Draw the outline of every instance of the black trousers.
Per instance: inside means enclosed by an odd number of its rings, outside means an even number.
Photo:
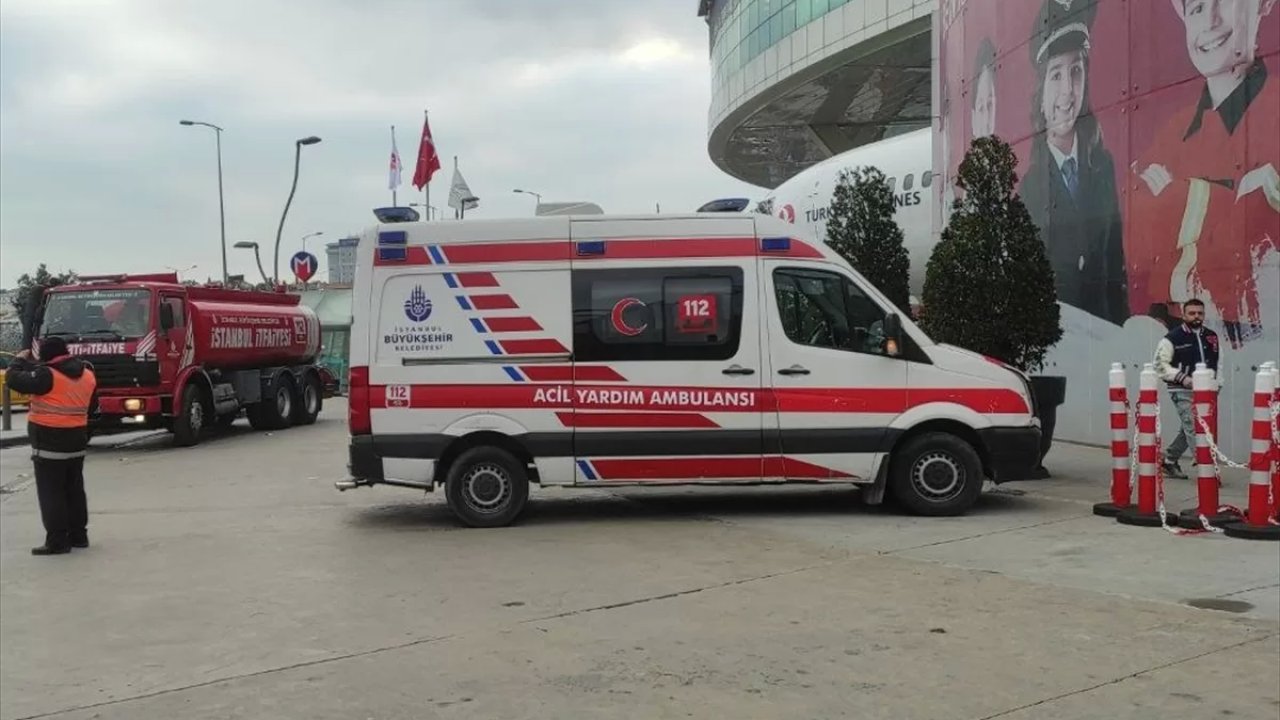
[[[33,458],[41,516],[46,532],[46,546],[53,548],[67,547],[74,541],[87,539],[88,512],[83,473],[84,457],[62,460]]]

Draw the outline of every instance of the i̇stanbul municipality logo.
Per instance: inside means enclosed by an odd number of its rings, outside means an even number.
[[[432,304],[428,298],[420,285],[418,284],[410,294],[404,305],[405,314],[411,322],[419,323],[425,321],[430,315],[432,311]]]

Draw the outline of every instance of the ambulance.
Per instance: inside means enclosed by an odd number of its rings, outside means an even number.
[[[758,214],[702,213],[686,215],[537,217],[526,219],[380,223],[361,235],[354,286],[349,403],[349,477],[336,483],[339,490],[382,484],[433,491],[440,485],[459,522],[472,527],[507,526],[525,509],[531,485],[582,488],[694,484],[838,483],[863,486],[864,501],[878,505],[887,491],[908,510],[925,515],[963,515],[979,498],[985,478],[997,483],[1027,478],[1039,461],[1040,432],[1027,377],[997,360],[933,341],[833,251],[779,218]]]

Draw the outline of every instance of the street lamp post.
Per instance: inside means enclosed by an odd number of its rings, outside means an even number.
[[[274,251],[273,276],[276,282],[279,282],[279,257],[280,245],[283,228],[287,214],[296,190],[300,163],[301,146],[315,144],[321,142],[320,137],[310,136],[295,141],[295,169],[290,193],[285,205],[277,232]]]
[[[513,189],[513,193],[519,193],[531,195],[536,198],[535,213],[537,213],[537,209],[541,204],[541,195],[536,192],[520,189]]]
[[[302,237],[302,249],[305,253],[306,249],[306,244],[307,240],[311,237],[323,235],[323,231],[318,231],[316,232],[310,233]]]
[[[252,249],[254,253],[255,259],[257,266],[265,284],[272,285],[273,283],[267,278],[261,262],[258,243],[249,241],[243,241],[235,243],[234,247],[238,249]]]
[[[213,124],[201,121],[181,120],[180,124],[186,126],[193,126],[198,125],[208,127],[215,131],[217,154],[218,186],[219,198],[221,241],[222,269],[223,284],[226,285],[228,281],[226,236],[225,229],[225,214],[223,190],[221,148],[220,139],[222,128]]]

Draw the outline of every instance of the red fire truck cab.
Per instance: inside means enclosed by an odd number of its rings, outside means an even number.
[[[84,276],[74,283],[48,289],[34,320],[33,337],[61,336],[67,341],[71,353],[88,361],[95,370],[99,391],[98,411],[90,420],[94,429],[133,426],[171,430],[176,445],[196,445],[203,429],[228,426],[244,412],[255,429],[278,429],[315,422],[326,394],[328,373],[314,363],[320,352],[320,327],[317,315],[293,294],[181,285],[174,273],[136,275]]]

